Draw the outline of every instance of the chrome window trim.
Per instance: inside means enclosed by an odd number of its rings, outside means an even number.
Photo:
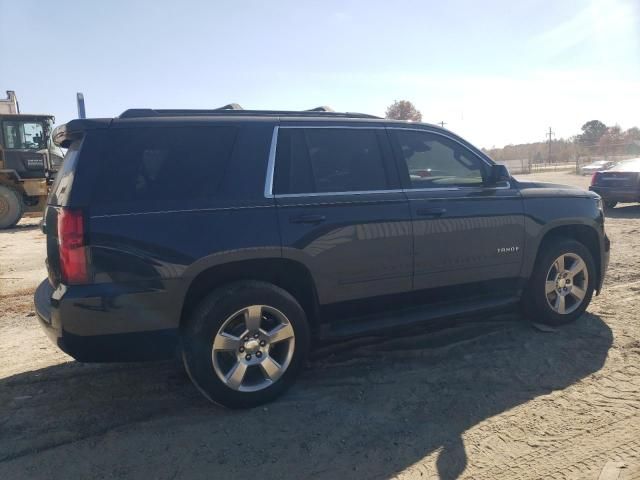
[[[273,130],[268,160],[264,194],[265,198],[273,198],[273,184],[274,176],[275,162],[277,147],[277,142],[279,127],[280,126],[276,125]]]
[[[367,126],[352,126],[330,125],[308,125],[310,126],[302,125],[280,125],[280,128],[285,129],[347,129],[356,129],[379,130],[383,130],[387,127],[383,127],[375,126],[377,127]]]
[[[311,128],[334,129],[358,129],[381,130],[393,129],[394,130],[403,130],[430,133],[441,136],[453,141],[472,153],[488,166],[494,165],[484,158],[478,155],[461,142],[453,137],[433,130],[392,126],[375,127],[369,126],[315,125],[276,125],[273,131],[268,160],[264,194],[265,198],[287,198],[320,197],[343,195],[385,194],[402,192],[406,194],[410,192],[451,191],[466,191],[475,189],[494,190],[500,190],[511,189],[511,183],[507,182],[506,186],[490,187],[465,187],[461,186],[451,187],[411,188],[358,191],[328,192],[318,192],[287,194],[273,194],[273,186],[278,135],[279,129],[306,129]]]
[[[402,193],[405,191],[402,189],[386,189],[384,190],[378,190],[356,191],[332,192],[321,192],[307,193],[285,194],[275,194],[274,197],[277,198],[289,198],[312,197],[332,196],[351,195],[381,194],[398,193]]]

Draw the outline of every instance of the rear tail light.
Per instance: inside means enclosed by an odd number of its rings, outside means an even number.
[[[66,284],[77,284],[88,283],[88,276],[87,259],[85,241],[84,216],[82,210],[61,208],[58,214],[58,235],[61,281]]]
[[[592,174],[591,184],[592,186],[597,184],[598,183],[598,179],[600,174],[600,172],[594,172],[593,176]]]

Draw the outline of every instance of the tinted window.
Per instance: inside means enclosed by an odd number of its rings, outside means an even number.
[[[281,128],[279,133],[274,184],[274,193],[308,193],[383,190],[388,188],[387,174],[377,131],[363,129],[317,128]]]
[[[230,158],[237,130],[232,127],[188,127],[170,128],[153,128],[113,129],[110,133],[108,152],[106,152],[94,197],[97,203],[139,202],[165,200],[189,200],[210,198],[214,196],[219,186]]]
[[[425,132],[396,130],[395,133],[401,153],[409,173],[410,188],[432,188],[458,186],[476,186],[482,184],[486,166],[484,162],[463,146],[442,136]]]

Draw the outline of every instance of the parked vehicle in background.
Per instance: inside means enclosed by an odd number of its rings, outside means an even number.
[[[622,161],[606,171],[600,171],[593,174],[590,190],[599,194],[602,198],[605,205],[609,208],[613,208],[619,203],[640,202],[640,158],[635,158]]]
[[[606,170],[615,165],[615,162],[606,160],[599,160],[580,167],[580,171],[582,175],[592,175],[595,171]]]
[[[8,90],[6,99],[0,101],[0,229],[12,227],[20,220],[24,213],[44,211],[49,186],[55,173],[60,167],[63,157],[62,149],[51,142],[50,135],[55,118],[50,115],[20,114],[17,99],[14,92]]]
[[[250,407],[273,399],[287,388],[304,365],[312,339],[349,337],[394,331],[429,320],[476,314],[490,314],[521,308],[536,322],[560,325],[578,319],[602,284],[610,255],[600,197],[591,192],[563,186],[515,181],[504,167],[455,134],[433,125],[387,120],[367,115],[321,111],[245,111],[235,108],[203,111],[127,110],[119,118],[74,120],[56,129],[53,139],[68,151],[45,210],[48,278],[38,288],[33,299],[43,328],[59,347],[80,361],[123,361],[165,357],[179,351],[191,380],[209,400],[231,407]]]

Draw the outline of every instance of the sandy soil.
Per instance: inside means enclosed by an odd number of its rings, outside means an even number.
[[[25,220],[17,228],[0,234],[0,479],[143,478],[165,479],[284,478],[441,478],[512,479],[547,478],[640,479],[640,242],[640,204],[615,208],[606,224],[614,245],[605,289],[578,323],[542,333],[517,316],[475,319],[420,328],[394,338],[372,338],[326,346],[314,353],[311,364],[295,387],[273,404],[248,411],[231,412],[208,404],[191,385],[178,362],[92,365],[76,363],[52,346],[37,326],[30,295],[44,274],[44,238],[37,229],[37,220]],[[565,173],[536,174],[535,179],[585,185],[588,179]]]

